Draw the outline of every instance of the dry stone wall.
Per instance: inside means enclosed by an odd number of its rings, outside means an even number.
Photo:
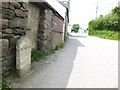
[[[41,16],[39,28],[38,33],[38,49],[42,51],[47,51],[51,49],[52,49],[52,45],[53,35],[53,12],[51,10],[45,9],[47,10],[41,10]]]
[[[0,45],[1,51],[2,55],[0,57],[0,61],[2,61],[2,70],[3,68],[2,72],[3,76],[6,76],[10,74],[11,65],[12,66],[14,66],[13,68],[15,68],[16,53],[15,55],[16,49],[16,42],[18,39],[26,34],[27,26],[28,9],[28,4],[25,2],[19,2],[15,1],[13,2],[2,2],[2,5],[0,5],[0,11],[2,15],[0,15],[1,16],[0,21],[1,23],[0,24],[2,27],[2,29],[0,29],[0,34],[2,38],[0,42],[1,43],[2,41],[2,45]]]
[[[2,26],[2,28],[0,28],[0,38],[1,36],[0,43],[0,63],[2,63],[2,70],[0,67],[0,71],[2,71],[2,75],[4,76],[8,76],[10,73],[11,68],[13,68],[17,69],[17,71],[20,78],[29,72],[31,68],[31,48],[26,49],[25,47],[24,50],[19,49],[21,46],[22,45],[18,42],[24,37],[28,37],[26,38],[30,39],[31,43],[29,43],[29,46],[31,46],[30,44],[32,43],[32,48],[35,48],[42,51],[48,51],[50,50],[62,42],[63,32],[63,20],[59,20],[61,19],[57,17],[60,15],[55,16],[55,12],[54,12],[50,9],[48,7],[44,8],[42,8],[37,4],[30,3],[22,2],[17,2],[17,0],[13,1],[15,2],[2,2],[2,5],[0,5],[0,26]],[[26,54],[30,55],[27,58],[26,56],[25,58]],[[31,7],[29,7],[27,6],[31,5]],[[31,12],[34,11],[34,14]],[[27,45],[27,44],[25,44],[23,45]],[[56,23],[57,25],[54,24]],[[25,67],[23,68],[20,67]]]

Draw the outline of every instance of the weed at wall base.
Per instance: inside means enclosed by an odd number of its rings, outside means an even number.
[[[64,44],[62,43],[58,45],[57,44],[55,48],[45,52],[33,49],[31,55],[32,62],[35,61],[39,61],[40,59],[44,59],[45,57],[54,53],[56,53],[54,52],[59,50],[59,49],[64,47]]]
[[[0,90],[11,90],[11,86],[10,82],[5,80],[6,79],[2,79],[2,88]]]

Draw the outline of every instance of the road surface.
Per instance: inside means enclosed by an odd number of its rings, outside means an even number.
[[[64,48],[58,51],[53,55],[50,56],[46,58],[44,62],[40,62],[34,63],[33,62],[32,71],[30,74],[23,78],[14,82],[12,86],[14,87],[21,88],[118,88],[118,42],[116,41],[103,39],[95,37],[87,36],[89,37],[83,36],[79,37],[69,37],[66,43]]]

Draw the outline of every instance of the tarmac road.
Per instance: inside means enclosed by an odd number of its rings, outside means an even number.
[[[118,88],[118,42],[116,41],[103,39],[95,37],[88,36],[77,36],[75,37],[69,37],[66,43],[64,48],[58,51],[54,54],[46,58],[44,62],[38,62],[33,64],[32,72],[30,74],[23,78],[19,80],[14,82],[12,85],[15,89],[15,87],[20,88]]]

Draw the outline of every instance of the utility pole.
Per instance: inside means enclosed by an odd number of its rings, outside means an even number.
[[[97,2],[96,9],[96,17],[97,19],[98,11],[98,4]]]

